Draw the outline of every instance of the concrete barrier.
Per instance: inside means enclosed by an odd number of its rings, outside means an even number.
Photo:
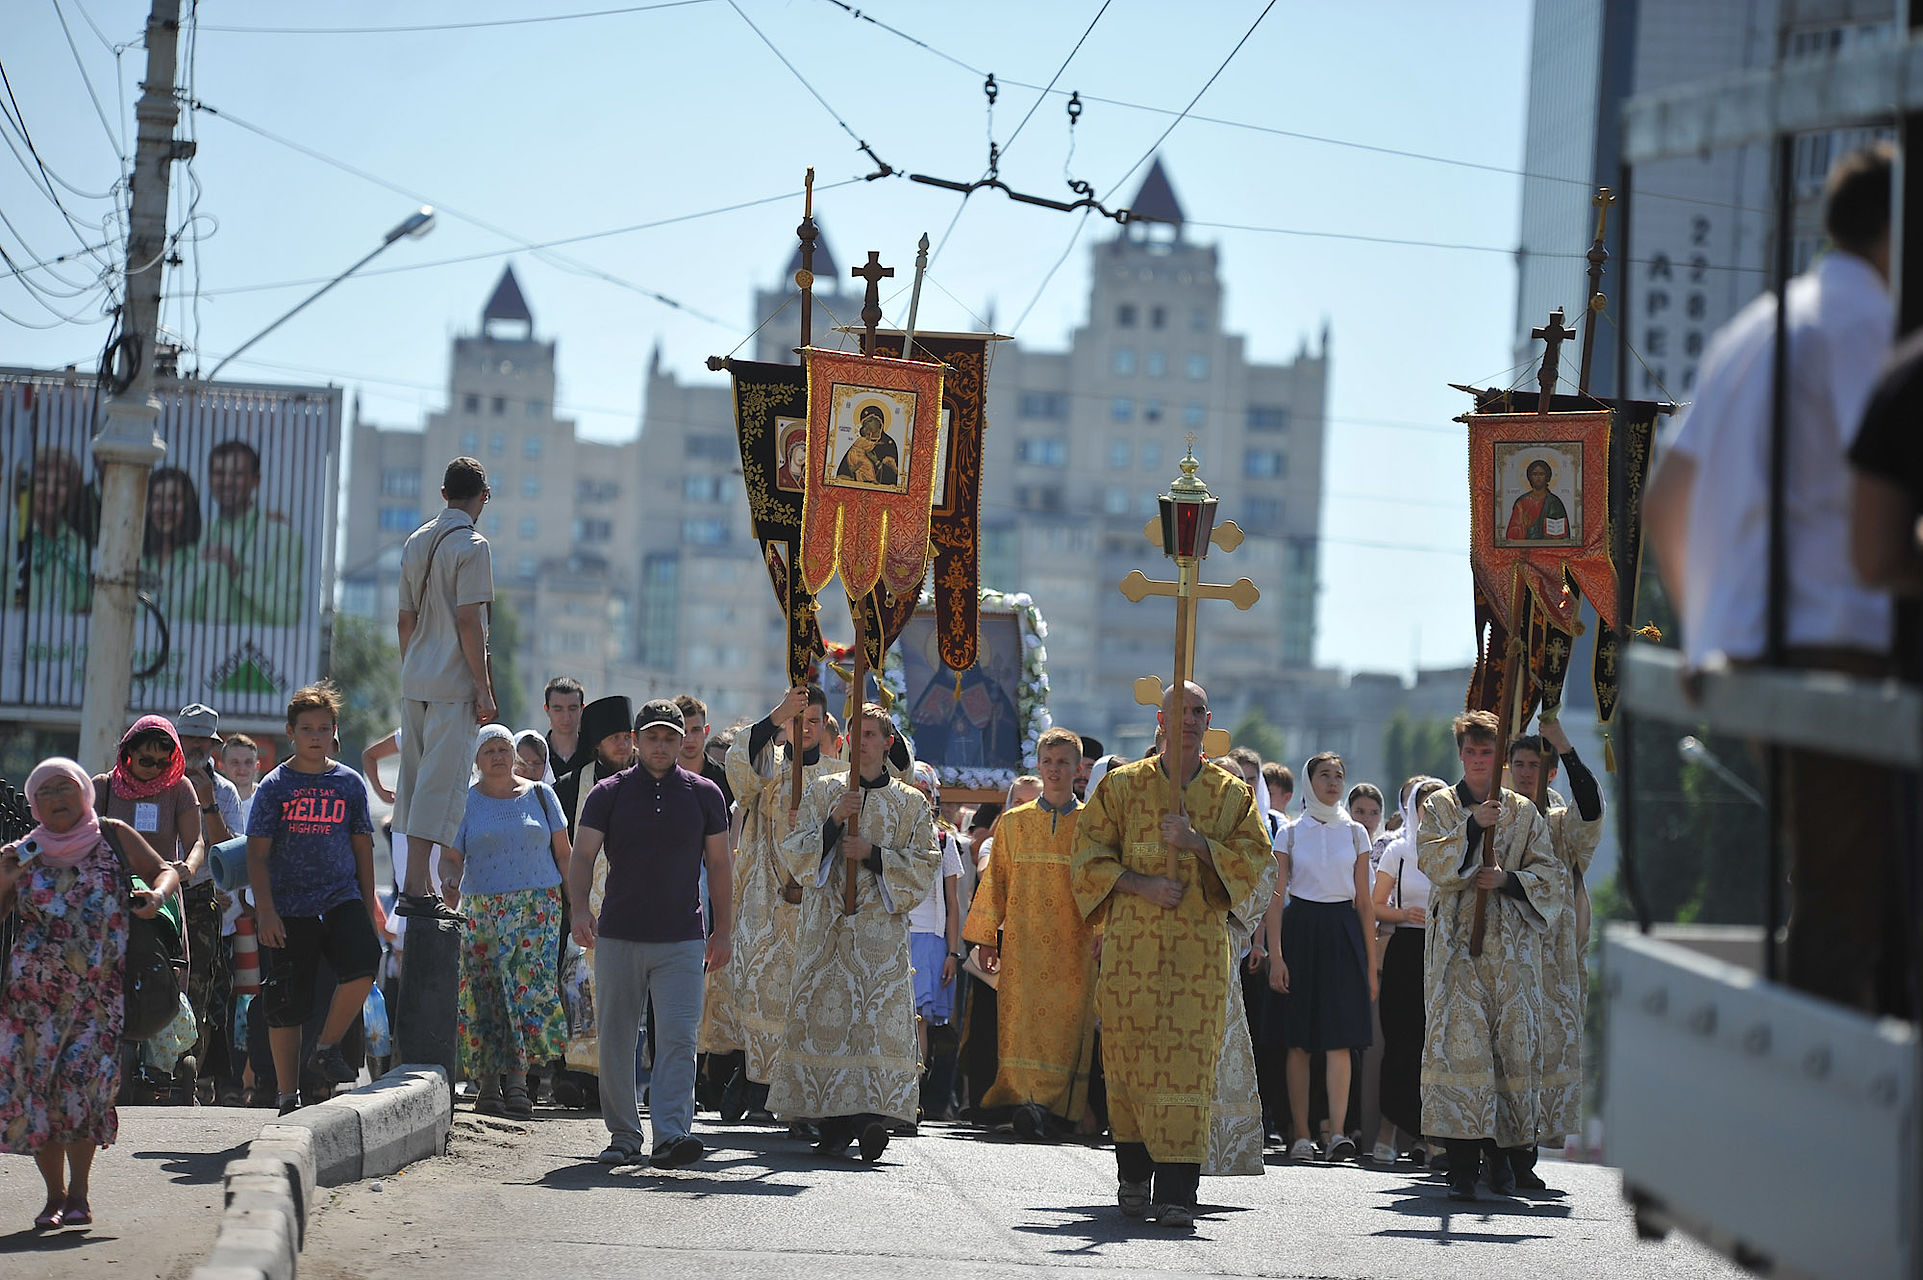
[[[229,1163],[223,1173],[224,1213],[212,1252],[192,1274],[192,1280],[292,1280],[318,1188],[394,1173],[412,1161],[444,1153],[452,1119],[452,1095],[446,1073],[437,1065],[403,1065],[366,1086],[317,1105],[301,1109],[264,1126],[243,1157]]]

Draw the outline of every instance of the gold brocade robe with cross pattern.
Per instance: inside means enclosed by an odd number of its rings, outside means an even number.
[[[838,851],[824,862],[823,825],[846,789],[845,773],[816,779],[807,786],[794,829],[778,847],[784,868],[803,888],[794,943],[793,984],[767,1105],[781,1119],[804,1120],[876,1114],[907,1122],[917,1119],[920,1081],[908,913],[928,896],[941,868],[930,806],[918,790],[893,779],[865,790],[858,831],[880,851],[882,870],[857,869],[857,913],[843,915],[845,864]]]
[[[1582,1129],[1582,1047],[1588,982],[1575,905],[1601,838],[1602,818],[1587,822],[1574,806],[1550,807],[1547,819],[1551,849],[1565,876],[1563,907],[1551,925],[1542,950],[1543,1011],[1542,1024],[1541,1136],[1552,1143]]]
[[[1185,889],[1175,909],[1165,909],[1115,887],[1125,871],[1153,877],[1167,874],[1161,819],[1171,810],[1174,788],[1157,757],[1111,769],[1080,814],[1072,872],[1075,897],[1086,918],[1105,934],[1096,992],[1110,1120],[1115,1142],[1143,1142],[1157,1163],[1203,1164],[1209,1153],[1212,1104],[1225,1037],[1228,995],[1234,966],[1228,919],[1231,909],[1250,899],[1273,856],[1251,789],[1222,770],[1202,767],[1181,793],[1191,826],[1209,842],[1207,860],[1186,849],[1179,854],[1178,875]]]
[[[725,981],[727,1006],[705,1020],[709,1042],[725,1049],[730,1038],[745,1052],[747,1079],[759,1083],[770,1082],[788,1011],[793,972],[794,938],[801,907],[785,900],[781,889],[792,878],[782,871],[777,845],[788,829],[787,808],[790,780],[788,747],[770,743],[756,756],[749,752],[751,732],[738,732],[725,760],[728,780],[742,814],[733,878],[732,960],[717,975]],[[814,764],[803,764],[804,787],[823,777],[847,772],[847,763],[824,753]],[[709,982],[710,993],[722,984]]]
[[[1468,847],[1468,809],[1455,788],[1444,788],[1425,801],[1417,827],[1418,866],[1431,882],[1425,949],[1426,1036],[1421,1071],[1423,1133],[1442,1139],[1494,1139],[1500,1147],[1526,1146],[1536,1140],[1540,1116],[1542,994],[1541,955],[1546,936],[1564,910],[1567,895],[1565,870],[1552,852],[1548,825],[1530,800],[1511,790],[1501,791],[1502,814],[1494,833],[1496,863],[1515,876],[1524,896],[1489,891],[1481,956],[1470,956],[1481,840]]]
[[[966,942],[1001,947],[1001,968],[997,991],[998,1061],[996,1079],[982,1099],[986,1107],[1034,1103],[1071,1122],[1079,1122],[1088,1110],[1088,1088],[1094,1049],[1094,932],[1077,905],[1070,874],[1079,810],[1054,814],[1032,801],[1005,812],[1000,821],[991,855],[992,872],[974,898],[962,935]]]

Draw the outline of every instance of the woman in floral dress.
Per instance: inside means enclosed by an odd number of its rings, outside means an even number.
[[[533,1114],[526,1072],[564,1053],[567,1027],[559,995],[557,953],[560,937],[561,881],[571,853],[563,810],[551,786],[516,775],[513,735],[500,724],[480,728],[475,761],[480,779],[471,789],[453,850],[443,854],[443,882],[460,886],[467,927],[460,956],[458,1037],[463,1068],[479,1084],[478,1111],[524,1118]]]
[[[17,913],[17,931],[4,998],[0,998],[0,1152],[34,1155],[46,1187],[46,1205],[33,1223],[38,1230],[91,1224],[89,1175],[95,1149],[109,1146],[118,1133],[114,1100],[120,1083],[119,1045],[124,1009],[122,981],[130,912],[150,919],[177,886],[176,873],[131,826],[95,816],[92,779],[72,760],[56,758],[42,762],[30,774],[25,791],[38,826],[22,841],[0,847],[0,911]],[[104,829],[111,831],[131,866],[152,888],[133,893]]]

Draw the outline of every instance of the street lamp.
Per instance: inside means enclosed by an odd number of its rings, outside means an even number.
[[[436,214],[431,206],[423,206],[385,234],[382,243],[258,333],[221,359],[205,380],[213,381],[227,364],[357,271],[401,238],[420,238],[433,228]]]
[[[1677,742],[1678,753],[1685,762],[1700,764],[1712,772],[1729,787],[1760,808],[1767,808],[1765,801],[1759,792],[1727,767],[1701,740],[1693,735],[1686,735]]]

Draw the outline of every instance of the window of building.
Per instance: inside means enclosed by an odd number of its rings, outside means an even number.
[[[1118,376],[1132,376],[1136,369],[1136,351],[1131,347],[1117,347],[1112,354],[1111,363],[1112,372]]]
[[[543,417],[546,412],[546,405],[544,401],[536,399],[527,402],[527,417],[535,419]]]
[[[617,482],[587,478],[582,478],[577,481],[577,500],[587,502],[612,502],[618,499],[620,492],[620,486]]]
[[[481,412],[481,403],[480,396],[476,393],[466,393],[463,398],[463,409],[466,414],[477,415]]]
[[[1163,402],[1159,400],[1150,400],[1143,403],[1143,420],[1150,423],[1157,423],[1162,420],[1164,412]]]
[[[1166,327],[1167,311],[1165,306],[1157,305],[1150,309],[1150,327],[1158,330]]]
[[[1208,310],[1203,307],[1191,307],[1189,315],[1189,327],[1192,332],[1206,332],[1209,327]]]
[[[459,438],[459,447],[463,455],[471,457],[479,452],[479,442],[480,438],[477,432],[471,431],[465,431]]]
[[[523,455],[525,459],[532,460],[540,459],[544,455],[545,439],[539,435],[530,435],[523,440]]]
[[[1115,440],[1110,442],[1108,450],[1108,465],[1114,469],[1127,469],[1131,464],[1133,451],[1131,443],[1125,440]]]
[[[714,474],[691,474],[684,477],[683,492],[685,501],[700,503],[714,503],[722,500],[724,487],[722,477]]]
[[[686,518],[682,524],[682,536],[684,542],[695,545],[710,546],[726,544],[728,534],[727,522],[724,518],[712,517]]]
[[[697,433],[686,436],[684,446],[685,456],[691,459],[701,459],[725,462],[738,457],[738,446],[736,440],[728,435],[716,433]]]
[[[522,475],[520,486],[520,492],[522,497],[531,499],[538,498],[541,492],[541,480],[538,473]]]
[[[1134,401],[1128,397],[1115,397],[1111,403],[1111,420],[1117,423],[1128,423],[1134,420]]]
[[[677,625],[679,616],[678,579],[679,559],[673,553],[656,553],[647,556],[644,562],[639,612],[639,658],[645,664],[661,668],[671,668],[676,665]]]
[[[1162,466],[1163,451],[1162,444],[1158,441],[1149,441],[1143,443],[1140,450],[1140,462],[1146,468],[1156,468]],[[1159,412],[1159,401],[1157,406]]]
[[[1247,410],[1246,419],[1247,428],[1252,431],[1265,432],[1279,432],[1286,431],[1290,424],[1290,409],[1286,406],[1250,405]]]
[[[418,470],[410,468],[383,468],[381,472],[381,493],[383,497],[404,498],[418,498],[421,492],[421,476]]]
[[[521,555],[516,558],[516,568],[517,576],[523,580],[530,580],[537,577],[539,564],[538,558],[532,555]]]
[[[1160,507],[1159,501],[1160,495],[1158,491],[1152,489],[1144,492],[1140,507],[1140,514],[1153,517],[1159,515]]]
[[[1183,421],[1185,426],[1192,428],[1199,428],[1205,425],[1207,421],[1207,414],[1205,406],[1199,402],[1190,401],[1185,403],[1183,411]]]
[[[1118,327],[1131,328],[1137,324],[1138,311],[1136,305],[1131,303],[1125,303],[1117,306],[1116,317],[1116,323]]]
[[[1150,349],[1146,354],[1144,360],[1144,370],[1148,377],[1158,379],[1164,377],[1167,371],[1167,362],[1165,353],[1158,349]]]
[[[505,415],[506,409],[506,397],[496,396],[491,398],[490,408],[492,415],[497,417]]]
[[[422,523],[419,506],[406,505],[382,506],[378,519],[379,529],[385,533],[410,533]]]
[[[606,519],[585,517],[574,520],[574,541],[585,544],[604,543],[612,540],[612,523]]]
[[[1276,532],[1282,523],[1283,506],[1281,500],[1273,498],[1245,498],[1243,505],[1250,530],[1256,532]]]
[[[1192,381],[1205,381],[1209,375],[1209,360],[1205,354],[1195,353],[1189,355],[1185,361],[1185,372],[1188,379]]]
[[[500,536],[502,521],[501,516],[495,512],[485,512],[483,518],[483,531],[484,535],[495,538]]]
[[[524,541],[531,541],[537,539],[539,534],[538,519],[532,516],[525,516],[520,519],[518,529],[520,538]]]
[[[1121,486],[1111,486],[1105,489],[1103,497],[1103,509],[1106,515],[1121,516],[1128,514],[1130,506],[1130,490]]]
[[[1067,460],[1067,443],[1062,439],[1034,438],[1018,442],[1018,460],[1033,465],[1056,467],[1065,467]]]
[[[1020,416],[1027,418],[1060,421],[1066,421],[1069,416],[1069,398],[1066,393],[1052,392],[1023,392],[1020,398],[1019,407]]]
[[[506,435],[497,432],[492,434],[489,439],[489,451],[491,456],[499,457],[505,454],[507,445]]]
[[[1025,510],[1054,513],[1063,510],[1062,492],[1059,486],[1044,485],[1042,486],[1017,486],[1015,492],[1017,506]]]
[[[1286,471],[1286,459],[1281,451],[1268,449],[1249,449],[1245,451],[1244,472],[1249,478],[1266,479],[1282,477]]]

